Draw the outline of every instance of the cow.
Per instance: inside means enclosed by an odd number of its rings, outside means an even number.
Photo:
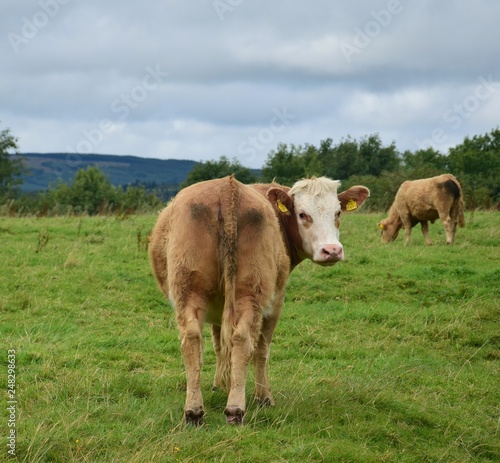
[[[202,366],[202,332],[204,323],[212,324],[212,337],[216,358],[214,389],[220,388],[229,393],[225,412],[227,424],[243,424],[246,410],[245,389],[248,367],[252,357],[255,370],[255,399],[263,405],[274,405],[268,379],[268,366],[271,340],[283,306],[285,286],[290,272],[305,258],[323,266],[330,266],[344,259],[344,249],[339,240],[340,214],[359,208],[370,194],[364,186],[354,186],[337,195],[340,182],[323,177],[300,180],[291,188],[274,183],[268,184],[245,185],[230,176],[192,185],[180,191],[161,213],[151,235],[149,251],[154,274],[161,290],[175,308],[187,383],[184,416],[186,423],[201,425],[205,413],[200,385],[200,373]]]
[[[462,228],[465,224],[463,195],[461,186],[458,180],[451,174],[443,174],[435,177],[403,182],[398,191],[386,219],[382,220],[379,224],[382,242],[386,243],[395,240],[400,229],[404,228],[406,236],[405,243],[409,244],[412,229],[416,224],[421,223],[421,228],[427,245],[432,245],[428,231],[428,222],[434,223],[436,219],[440,218],[444,226],[447,244],[453,244],[458,223]]]

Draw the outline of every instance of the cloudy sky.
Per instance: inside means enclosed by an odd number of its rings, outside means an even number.
[[[83,0],[2,0],[0,7],[0,130],[8,127],[17,138],[22,152],[59,152],[128,154],[146,157],[209,160],[225,155],[251,167],[261,167],[277,143],[314,144],[331,137],[335,143],[349,135],[357,138],[378,132],[385,144],[394,141],[400,150],[414,150],[430,144],[444,153],[467,135],[483,134],[500,125],[500,2],[496,0],[420,0],[299,1],[269,0],[142,0],[138,2]]]

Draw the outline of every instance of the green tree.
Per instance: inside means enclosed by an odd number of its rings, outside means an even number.
[[[219,160],[211,160],[199,163],[189,173],[185,181],[181,185],[182,188],[198,182],[220,178],[233,174],[241,183],[252,183],[256,181],[256,177],[249,168],[242,166],[240,162],[234,158],[231,162],[226,156],[222,156]]]
[[[66,203],[71,206],[77,212],[85,212],[91,215],[112,210],[116,205],[116,188],[112,185],[107,177],[95,166],[88,166],[87,169],[79,169],[72,184],[68,186],[61,182],[58,186],[56,195],[58,202],[62,204]]]
[[[379,134],[372,134],[361,139],[358,148],[358,157],[355,169],[354,175],[367,175],[380,176],[384,172],[392,172],[396,170],[400,167],[400,157],[394,142],[387,146],[383,146]]]
[[[291,186],[299,179],[309,177],[322,175],[322,166],[319,158],[317,149],[311,145],[307,145],[304,147],[291,144],[289,148],[286,144],[279,144],[276,150],[273,150],[269,153],[268,158],[262,170],[262,180],[266,182],[270,182],[274,180],[282,184]]]
[[[465,193],[465,200],[468,207],[490,207],[492,201],[496,202],[500,201],[500,130],[498,127],[490,132],[483,135],[476,135],[471,138],[466,137],[462,144],[450,148],[447,161],[449,170],[461,180]]]
[[[354,175],[365,175],[378,176],[385,171],[389,172],[396,171],[400,165],[400,159],[399,154],[394,143],[388,146],[383,146],[382,142],[378,134],[373,134],[362,138],[359,142],[349,136],[341,140],[337,145],[333,145],[332,139],[327,139],[321,142],[318,152],[319,159],[322,165],[324,173],[328,177],[345,180]]]
[[[447,157],[431,147],[430,148],[417,150],[416,152],[406,151],[403,153],[402,158],[403,167],[406,176],[410,179],[426,178],[438,175],[449,171],[447,165],[448,161]]]
[[[350,177],[349,179],[342,182],[342,190],[345,190],[354,185],[366,185],[370,190],[370,197],[365,206],[363,206],[364,210],[379,211],[385,211],[389,209],[393,202],[396,194],[400,186],[407,178],[399,172],[383,172],[380,176],[376,177],[371,175],[356,176],[356,175]]]
[[[12,195],[18,185],[22,184],[22,178],[20,177],[26,170],[26,169],[23,159],[18,152],[18,140],[16,137],[12,136],[9,129],[5,129],[0,132],[0,199],[5,199]]]
[[[322,165],[324,174],[333,179],[346,179],[353,175],[357,161],[358,151],[358,143],[349,136],[345,139],[342,139],[337,145],[333,146],[333,140],[330,138],[320,142],[320,146],[318,152],[319,159]]]
[[[116,200],[117,206],[121,211],[129,213],[145,210],[148,211],[160,207],[162,203],[159,197],[151,193],[148,193],[145,187],[141,185],[129,186],[124,189],[120,187],[116,189]]]

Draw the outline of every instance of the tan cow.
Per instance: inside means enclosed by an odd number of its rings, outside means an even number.
[[[270,406],[274,403],[269,386],[267,369],[272,336],[282,309],[286,281],[291,270],[304,259],[308,258],[321,265],[332,265],[344,258],[343,248],[339,241],[339,219],[341,211],[350,211],[360,206],[369,195],[369,189],[357,185],[337,195],[340,183],[323,177],[299,181],[291,189],[277,184],[245,186],[231,176],[226,178],[198,183],[182,190],[162,212],[151,236],[150,258],[159,286],[175,307],[187,380],[187,394],[185,408],[185,421],[195,424],[201,423],[204,411],[200,382],[202,363],[202,329],[205,322],[212,325],[212,335],[216,358],[215,385],[229,392],[225,414],[228,423],[242,423],[245,415],[245,386],[249,362],[253,358],[255,370],[255,399]]]
[[[461,186],[458,180],[451,174],[444,174],[435,177],[411,181],[405,181],[400,187],[386,219],[382,220],[378,225],[381,230],[382,242],[386,243],[395,240],[400,229],[404,228],[406,236],[406,243],[410,241],[411,230],[416,224],[421,223],[421,228],[427,244],[431,244],[428,232],[428,222],[433,223],[438,217],[442,220],[445,230],[447,244],[453,244],[458,222],[461,227],[465,225],[463,195]]]

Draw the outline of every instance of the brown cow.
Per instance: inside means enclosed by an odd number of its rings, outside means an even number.
[[[201,424],[204,412],[200,381],[202,362],[202,329],[205,322],[211,324],[216,360],[214,387],[220,387],[229,392],[225,414],[228,423],[242,423],[245,415],[245,386],[249,362],[253,358],[255,369],[255,399],[270,406],[274,403],[269,386],[267,369],[272,336],[282,309],[286,281],[291,270],[304,259],[308,258],[321,265],[332,265],[344,258],[343,248],[338,239],[339,218],[341,211],[350,211],[360,206],[370,194],[364,186],[355,186],[337,195],[338,182],[323,177],[299,181],[291,189],[277,184],[245,186],[231,177],[198,183],[182,190],[162,212],[151,236],[150,258],[159,286],[175,307],[187,380],[186,422]]]
[[[406,243],[410,240],[411,230],[416,224],[421,223],[421,228],[427,244],[431,244],[428,232],[428,222],[434,223],[437,218],[441,219],[445,228],[447,244],[453,244],[456,231],[457,222],[462,228],[465,224],[463,195],[461,186],[458,180],[451,174],[444,174],[430,178],[404,182],[400,187],[389,211],[388,217],[379,223],[379,227],[382,231],[382,242],[386,243],[395,240],[401,227],[405,229]]]

